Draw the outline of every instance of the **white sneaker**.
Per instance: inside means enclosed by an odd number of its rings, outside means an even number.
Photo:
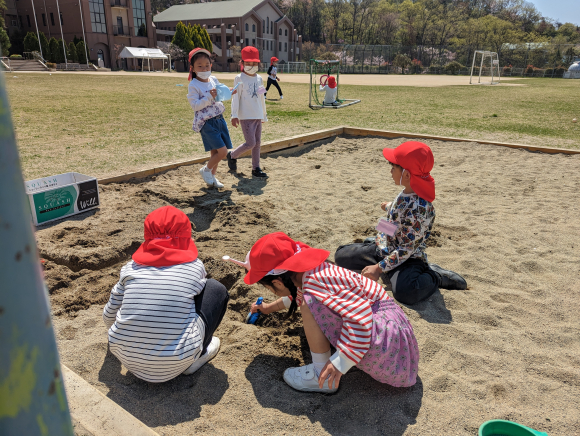
[[[207,348],[206,352],[202,355],[189,367],[182,373],[186,375],[190,375],[194,373],[205,364],[214,358],[218,354],[220,347],[220,340],[216,337],[212,337],[211,341]]]
[[[281,101],[283,99],[283,95],[281,95],[280,98]]]
[[[224,186],[215,176],[214,174],[214,187],[219,188],[224,188]]]
[[[330,389],[328,386],[328,380],[325,380],[322,390],[319,386],[318,377],[315,371],[314,364],[310,364],[301,367],[289,368],[285,371],[283,377],[285,382],[294,389],[305,392],[309,392],[332,393],[336,392],[338,388]]]
[[[204,165],[199,171],[202,176],[203,179],[208,185],[213,186],[214,184],[214,177],[211,171],[212,170],[208,171],[206,165]]]

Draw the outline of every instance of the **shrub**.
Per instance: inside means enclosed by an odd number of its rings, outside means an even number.
[[[562,77],[567,70],[564,66],[559,66],[555,68],[554,73],[554,77]]]
[[[56,51],[53,55],[55,58],[55,62],[58,63],[64,63],[65,61],[64,46],[63,41],[64,40],[60,39],[57,42],[57,47]]]
[[[85,47],[84,41],[80,40],[82,41],[79,41],[76,47],[76,53],[78,61],[78,63],[83,64],[87,62]]]
[[[51,37],[48,44],[49,48],[49,54],[45,56],[45,59],[52,63],[56,63],[57,62],[56,57],[57,59],[59,49],[58,44],[58,42],[55,37]]]
[[[451,63],[446,64],[444,68],[447,73],[454,74],[458,74],[461,69],[465,68],[463,65],[456,61],[449,62]]]
[[[56,63],[51,62],[47,62],[46,65],[48,68],[52,69],[56,69]]]
[[[393,61],[393,65],[399,67],[403,70],[412,64],[412,60],[407,56],[403,54],[399,53],[395,57]]]
[[[74,63],[78,61],[76,46],[75,46],[74,42],[70,42],[69,46],[68,47],[68,61]]]
[[[9,58],[14,59],[23,59],[22,55],[18,54],[13,54],[9,56],[11,57]]]
[[[527,66],[525,72],[527,74],[533,75],[535,68],[534,66],[530,64],[530,65]]]
[[[510,65],[508,66],[504,66],[502,70],[502,75],[512,74],[511,73],[512,66]]]
[[[411,73],[416,74],[421,74],[422,72],[422,63],[421,61],[417,59],[414,59],[410,62],[412,62],[411,67]]]
[[[25,37],[23,42],[24,46],[24,51],[27,52],[39,51],[39,45],[37,36],[33,33],[32,32],[28,32]]]

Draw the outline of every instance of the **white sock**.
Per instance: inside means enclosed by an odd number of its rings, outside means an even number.
[[[328,360],[330,359],[331,355],[330,348],[327,352],[323,353],[315,353],[311,351],[311,353],[312,359],[317,376],[319,376]]]
[[[206,166],[208,165],[204,166],[204,171],[209,172],[213,171],[211,169]]]

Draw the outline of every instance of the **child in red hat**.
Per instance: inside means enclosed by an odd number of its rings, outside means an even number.
[[[267,72],[268,76],[266,89],[266,93],[269,89],[271,85],[274,85],[277,89],[279,93],[280,100],[284,98],[280,87],[277,82],[280,80],[277,74],[277,66],[279,59],[275,57],[272,57],[270,66]],[[264,96],[267,97],[265,93]]]
[[[224,188],[223,184],[217,179],[216,174],[219,162],[225,158],[229,149],[233,149],[227,125],[222,115],[225,109],[224,104],[215,100],[217,95],[216,86],[220,84],[217,78],[211,74],[211,53],[203,48],[195,48],[189,54],[190,67],[188,91],[187,99],[195,112],[192,130],[201,133],[205,151],[210,152],[210,160],[199,170],[206,184],[219,188]]]
[[[325,84],[320,86],[320,90],[325,92],[325,96],[323,104],[326,105],[337,105],[337,95],[338,91],[337,87],[336,80],[333,76],[329,76]]]
[[[213,336],[225,313],[229,297],[226,288],[220,283],[212,279],[206,279],[206,273],[203,263],[198,258],[198,251],[191,237],[191,224],[186,214],[172,206],[165,206],[150,213],[145,220],[144,229],[145,241],[132,256],[132,260],[121,269],[120,279],[111,292],[110,298],[104,309],[103,318],[108,330],[109,348],[125,367],[137,377],[149,382],[165,382],[181,374],[191,374],[217,355],[221,340]]]
[[[299,307],[302,315],[305,332],[312,356],[313,363],[302,367],[290,368],[284,372],[284,380],[293,388],[301,391],[331,393],[337,390],[341,376],[352,367],[356,366],[380,382],[399,387],[413,386],[416,381],[419,357],[418,347],[412,327],[402,310],[377,283],[359,274],[327,262],[329,251],[312,248],[301,242],[293,240],[281,231],[264,236],[255,243],[249,254],[249,269],[244,279],[247,284],[260,283],[281,299],[269,304],[253,305],[252,312],[270,313],[288,307],[290,315]],[[337,351],[331,355],[330,348],[331,343]]]
[[[236,95],[232,97],[231,112],[231,122],[234,127],[241,125],[244,136],[245,142],[234,150],[227,154],[228,164],[231,171],[237,171],[237,159],[245,152],[251,150],[252,162],[252,176],[263,179],[269,177],[260,167],[260,151],[262,127],[262,123],[267,122],[265,99],[264,95],[266,91],[261,76],[257,75],[260,61],[258,48],[247,46],[241,50],[242,59],[241,63],[243,70],[234,80],[234,87],[239,84]]]
[[[383,272],[391,282],[393,295],[397,300],[405,304],[414,304],[432,295],[438,288],[451,289],[467,289],[466,281],[458,274],[427,262],[426,241],[430,236],[435,217],[435,211],[432,202],[435,198],[435,183],[430,173],[434,163],[432,151],[426,144],[410,140],[393,149],[385,148],[382,153],[391,165],[391,174],[395,184],[404,188],[392,203],[381,203],[381,208],[387,212],[387,217],[381,219],[376,229],[380,231],[375,238],[368,239],[364,242],[341,246],[335,252],[335,262],[342,267],[355,271],[361,271],[362,275],[377,281]]]

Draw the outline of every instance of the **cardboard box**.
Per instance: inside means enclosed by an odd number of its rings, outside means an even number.
[[[25,182],[26,193],[28,197],[33,221],[36,226],[58,219],[70,216],[98,207],[99,203],[98,183],[96,178],[73,172],[37,179]]]

